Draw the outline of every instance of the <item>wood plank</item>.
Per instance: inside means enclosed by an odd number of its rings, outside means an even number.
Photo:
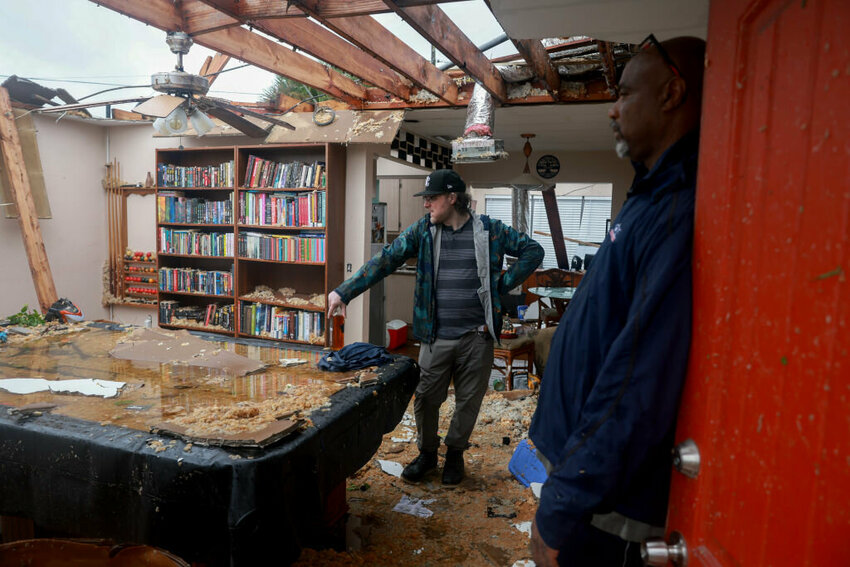
[[[601,41],[597,41],[597,45],[601,58],[603,74],[610,92],[616,97],[618,94],[618,85],[616,75],[616,69],[613,54],[613,45],[609,42]]]
[[[565,104],[592,102],[613,102],[617,99],[608,91],[605,79],[599,78],[584,83],[578,82],[561,81],[559,90],[556,96],[549,94],[530,95],[519,98],[508,99],[507,104],[514,105]],[[473,86],[469,84],[459,89],[459,99],[457,104],[451,105],[442,100],[434,101],[412,101],[408,102],[394,101],[387,101],[380,96],[383,91],[376,89],[367,89],[367,98],[369,110],[411,108],[444,108],[454,106],[463,106],[468,104]]]
[[[282,111],[301,112],[313,112],[315,106],[311,103],[302,103],[293,97],[281,93],[279,93],[276,107]]]
[[[207,57],[199,75],[206,78],[211,87],[219,75],[231,58],[229,55],[217,53],[212,57]]]
[[[553,188],[541,190],[544,206],[548,220],[558,267],[565,270],[569,270],[569,261],[566,250],[560,218],[557,205],[557,199]]]
[[[122,110],[123,109],[112,109],[112,118],[119,120],[130,120],[137,121],[144,120],[144,116],[141,114],[135,112]]]
[[[182,10],[183,26],[182,30],[188,33],[193,37],[227,28],[239,26],[240,22],[214,8],[199,2],[186,4],[182,6]],[[300,17],[304,17],[302,13]]]
[[[323,3],[319,0],[298,0],[300,7],[333,31],[383,62],[421,88],[425,89],[451,105],[457,103],[457,86],[449,76],[438,69],[370,16],[357,16],[346,18],[325,18],[322,14]]]
[[[19,223],[37,296],[42,312],[45,313],[58,298],[41,232],[34,201],[30,189],[29,178],[26,168],[8,92],[5,88],[0,87],[0,146],[6,165],[7,174],[12,200],[17,206]]]
[[[410,88],[401,82],[395,74],[383,64],[372,56],[319,25],[305,18],[284,21],[273,19],[254,20],[254,16],[245,15],[245,2],[235,3],[231,0],[201,0],[206,4],[246,24],[252,22],[256,28],[304,51],[328,63],[355,75],[370,83],[406,100],[410,97]],[[275,6],[282,6],[278,1]]]
[[[287,2],[280,0],[227,0],[218,4],[221,11],[227,13],[240,13],[239,19],[257,20],[274,18],[279,19],[305,18],[307,14],[298,7],[298,0]],[[382,0],[322,0],[319,15],[324,18],[336,18],[358,16],[392,12]],[[185,13],[187,25],[195,27],[220,25],[221,20],[215,15],[215,10],[210,3],[211,9],[192,8],[191,13]],[[403,7],[427,5],[463,1],[461,0],[399,0],[398,5]]]
[[[490,93],[497,102],[502,103],[507,99],[506,85],[497,69],[487,58],[437,5],[402,7],[392,0],[384,0],[388,7],[392,7],[396,13],[459,67],[476,80]]]
[[[286,76],[353,104],[361,104],[366,93],[365,88],[344,76],[307,57],[294,52],[286,47],[241,27],[231,27],[193,37],[195,42],[274,73]],[[148,0],[144,3],[131,0],[95,0],[98,4],[163,30],[183,30],[184,26],[179,13],[170,0]],[[187,0],[181,3],[187,10],[197,3]]]
[[[554,95],[557,95],[560,85],[560,77],[557,71],[552,64],[548,54],[543,45],[539,40],[513,40],[513,42],[522,57],[533,69],[537,77],[544,81],[549,92]]]

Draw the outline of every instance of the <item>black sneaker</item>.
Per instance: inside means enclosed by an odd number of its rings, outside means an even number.
[[[442,483],[446,485],[455,485],[460,483],[464,477],[464,467],[463,450],[448,449],[446,454],[445,463],[442,476]]]
[[[425,452],[423,451],[408,465],[404,468],[401,474],[403,479],[412,482],[419,482],[429,472],[437,468],[437,452]]]

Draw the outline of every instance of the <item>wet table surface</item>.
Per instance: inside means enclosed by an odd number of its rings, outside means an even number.
[[[50,379],[93,378],[122,381],[127,384],[116,399],[46,393],[18,395],[0,391],[0,514],[32,519],[39,526],[75,537],[94,537],[155,545],[186,559],[212,565],[254,565],[271,556],[294,559],[300,547],[326,544],[322,536],[330,521],[344,510],[345,480],[373,456],[386,432],[391,431],[402,417],[419,375],[412,360],[403,356],[377,370],[378,382],[369,388],[345,387],[330,397],[330,405],[309,415],[307,427],[264,449],[205,446],[149,433],[149,426],[203,405],[265,400],[279,395],[288,384],[329,384],[342,376],[314,368],[322,351],[292,349],[270,341],[215,341],[214,345],[272,365],[282,358],[310,358],[305,365],[286,368],[276,365],[245,376],[235,376],[219,370],[172,363],[143,363],[111,358],[108,352],[126,333],[100,328],[89,328],[84,331],[0,345],[0,378],[36,377]],[[51,411],[25,413],[14,409],[33,403],[56,404]]]

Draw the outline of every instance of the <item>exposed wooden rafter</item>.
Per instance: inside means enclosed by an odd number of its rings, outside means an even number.
[[[312,59],[299,54],[281,45],[241,27],[230,27],[192,38],[199,44],[249,63],[273,73],[283,75],[327,93],[358,107],[366,96],[366,89],[350,79]],[[185,30],[182,14],[170,0],[148,0],[141,2],[130,0],[96,0],[96,3],[158,28],[168,31]],[[197,1],[187,0],[179,4],[190,10]]]
[[[613,55],[613,48],[611,42],[597,41],[597,46],[600,54],[603,73],[609,89],[612,95],[616,97],[618,93],[615,62]]]
[[[546,48],[537,40],[513,40],[521,55],[489,61],[437,5],[438,0],[180,0],[90,0],[139,21],[167,31],[186,31],[199,44],[273,73],[285,76],[326,93],[354,108],[415,108],[462,106],[468,103],[472,85],[461,73],[483,85],[499,104],[541,104],[608,101],[616,96],[609,90],[615,79],[613,52],[608,44],[599,43],[605,78],[569,82],[561,78],[549,54],[554,51],[595,45],[595,39],[581,39]],[[369,15],[391,10],[398,14],[458,66],[460,71],[441,71]],[[521,56],[536,74],[535,86],[545,88],[546,94],[536,89],[531,95],[509,98],[507,86],[494,62],[515,59]],[[333,68],[341,69],[363,81],[353,80]],[[437,98],[419,95],[421,90],[433,93]],[[202,74],[209,73],[215,62],[211,61]]]
[[[230,56],[219,53],[216,53],[215,56],[208,56],[205,60],[198,74],[203,77],[207,78],[210,85],[212,85],[231,58]]]
[[[229,0],[219,3],[223,12],[233,14],[239,13],[238,20],[250,22],[263,19],[296,18],[304,18],[308,15],[292,2],[281,0]],[[393,12],[382,0],[322,0],[314,17],[323,18],[337,18],[369,15],[373,14]],[[186,14],[186,24],[197,33],[219,29],[228,25],[221,21],[218,10],[212,7],[196,8]],[[404,7],[428,5],[439,3],[457,2],[462,0],[399,0],[398,5]]]
[[[322,14],[323,1],[317,0],[292,0],[303,10],[320,21],[335,32],[362,49],[367,51],[418,86],[432,93],[449,104],[457,104],[457,86],[449,76],[438,69],[370,16],[356,16],[344,18],[325,18]]]
[[[560,77],[557,71],[552,64],[548,54],[541,42],[538,40],[513,40],[514,44],[522,57],[534,71],[535,75],[545,83],[547,90],[556,97],[560,86]]]
[[[302,50],[328,63],[355,75],[372,84],[405,100],[410,97],[410,87],[404,83],[382,63],[367,53],[307,18],[285,20],[275,19],[266,19],[253,21],[255,28],[260,30]],[[206,4],[244,23],[249,23],[243,14],[243,10],[233,8],[241,6],[243,2],[235,3],[231,0],[201,0]]]
[[[390,7],[403,19],[454,63],[481,84],[493,97],[497,102],[502,103],[507,99],[507,91],[505,83],[497,69],[487,58],[451,20],[437,5],[403,7],[402,3],[392,0],[384,0],[385,4]]]

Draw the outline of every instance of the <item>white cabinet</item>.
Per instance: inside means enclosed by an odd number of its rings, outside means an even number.
[[[425,212],[421,198],[412,196],[424,189],[424,177],[422,178],[383,178],[379,180],[379,199],[387,204],[387,217],[386,221],[387,231],[393,233],[399,233],[421,217]]]

